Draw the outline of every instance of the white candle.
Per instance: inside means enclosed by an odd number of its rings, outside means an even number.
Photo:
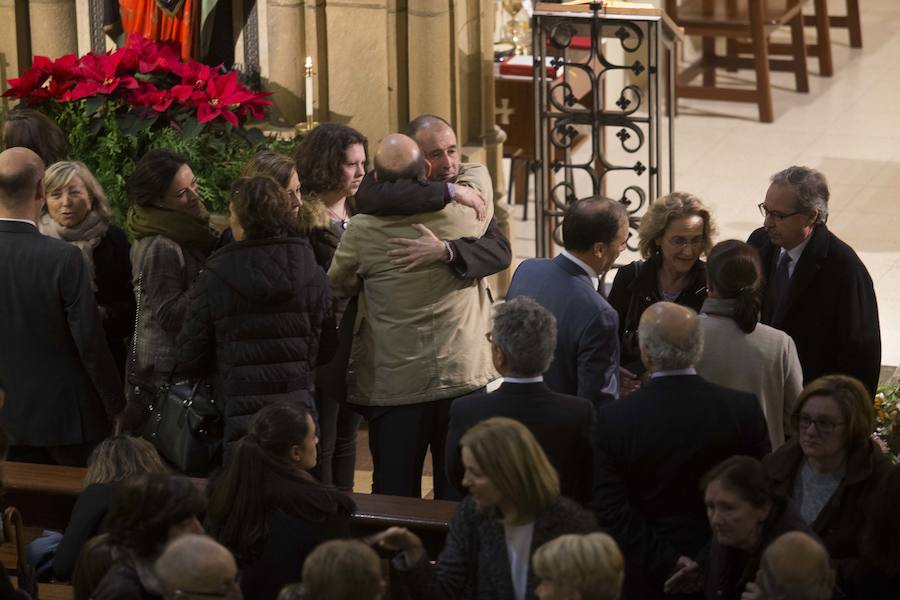
[[[306,111],[307,121],[313,121],[313,86],[312,67],[313,65],[311,56],[307,56],[305,64],[305,75],[306,97]]]

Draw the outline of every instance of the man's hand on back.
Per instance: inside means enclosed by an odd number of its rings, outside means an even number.
[[[422,234],[418,239],[392,238],[387,242],[401,247],[387,252],[388,256],[394,258],[390,261],[393,265],[401,266],[401,272],[407,272],[422,266],[426,266],[435,262],[447,262],[451,259],[446,243],[437,238],[431,230],[422,224],[416,224],[412,226]]]
[[[485,209],[486,200],[483,194],[477,190],[469,187],[456,184],[451,184],[453,187],[454,200],[460,204],[473,208],[476,212],[479,221],[486,219],[486,207]]]

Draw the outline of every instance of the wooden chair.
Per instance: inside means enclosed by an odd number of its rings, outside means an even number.
[[[806,46],[804,37],[802,7],[809,0],[686,0],[679,5],[675,0],[666,0],[666,11],[688,36],[702,37],[702,56],[677,76],[675,91],[677,97],[757,103],[760,121],[769,123],[774,120],[770,78],[770,70],[794,72],[797,92],[809,92]],[[756,84],[753,90],[716,87],[716,68],[739,69],[754,69],[756,73]],[[770,59],[769,38],[774,31],[783,26],[790,26],[792,59]],[[716,38],[726,38],[730,56],[716,54],[715,42]],[[750,43],[747,47],[753,54],[752,58],[739,57],[735,49],[741,50],[740,42],[748,39]],[[702,73],[702,86],[687,84]],[[827,48],[830,56],[830,43]]]
[[[830,16],[828,22],[831,28],[845,28],[849,29],[850,46],[854,48],[862,48],[862,35],[860,15],[859,0],[846,0],[847,12],[846,16]],[[808,15],[803,19],[806,25],[818,25],[816,16]]]
[[[808,55],[817,57],[819,65],[819,76],[831,77],[834,71],[833,66],[830,35],[830,25],[831,21],[828,10],[827,0],[813,0],[814,15],[804,15],[803,19],[804,25],[814,25],[816,29],[816,42],[807,44],[806,47]],[[735,40],[729,40],[728,51],[728,56],[733,57],[740,53],[753,52],[750,44],[740,43]],[[794,45],[782,43],[769,43],[769,55],[792,55]],[[847,0],[852,3],[857,0]]]

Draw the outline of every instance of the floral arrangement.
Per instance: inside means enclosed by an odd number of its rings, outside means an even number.
[[[227,207],[229,188],[247,160],[263,145],[276,146],[273,150],[290,152],[292,143],[268,141],[259,129],[246,126],[247,121],[264,119],[269,93],[253,91],[241,82],[237,72],[181,58],[176,44],[155,42],[135,34],[129,37],[127,46],[103,54],[89,53],[81,57],[71,54],[52,60],[46,57],[35,57],[32,66],[18,78],[9,81],[9,88],[3,95],[43,112],[55,120],[68,137],[70,158],[84,162],[101,182],[113,208],[116,220],[123,223],[127,205],[124,183],[133,172],[135,162],[148,151],[155,148],[167,148],[185,155],[197,177],[199,194],[210,210],[224,212]]]
[[[79,58],[73,53],[51,61],[48,57],[36,56],[31,67],[20,78],[9,80],[10,88],[2,95],[18,99],[30,107],[40,108],[49,103],[66,103],[87,100],[89,112],[97,112],[106,101],[113,105],[105,107],[121,114],[133,113],[149,127],[162,117],[164,126],[193,126],[192,119],[199,125],[220,119],[238,128],[249,115],[258,121],[264,117],[264,108],[270,104],[268,92],[254,92],[239,82],[237,72],[208,66],[193,60],[182,61],[176,44],[154,42],[134,33],[129,37],[127,46],[102,54],[91,52]]]
[[[900,381],[894,381],[883,386],[875,397],[874,402],[876,417],[876,428],[874,437],[881,447],[894,458],[895,462],[900,458]]]

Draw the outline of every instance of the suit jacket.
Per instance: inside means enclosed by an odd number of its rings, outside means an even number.
[[[483,235],[487,223],[476,219],[475,212],[468,207],[452,203],[439,212],[407,217],[383,217],[361,214],[353,216],[336,252],[328,274],[335,294],[339,296],[359,296],[348,375],[348,402],[365,406],[395,406],[420,403],[466,395],[485,385],[496,377],[490,358],[490,347],[484,336],[490,327],[490,298],[482,281],[456,277],[442,264],[431,264],[406,273],[391,263],[389,238],[419,236],[412,223],[423,223],[441,238]]]
[[[75,445],[102,439],[109,431],[109,416],[118,414],[124,406],[123,386],[107,344],[100,316],[81,252],[73,244],[43,236],[36,227],[23,222],[0,221],[0,378],[6,387],[6,402],[0,414],[14,445],[43,446]]]
[[[471,497],[467,497],[460,504],[450,524],[445,546],[433,567],[428,563],[427,554],[423,552],[418,561],[410,563],[406,553],[399,554],[393,561],[404,587],[410,592],[409,597],[437,600],[463,599],[470,600],[515,600],[504,527],[495,508],[478,511]],[[587,534],[595,529],[595,522],[591,514],[568,499],[560,497],[535,518],[531,548],[531,557],[541,545],[565,534]],[[529,563],[525,599],[533,600],[539,579]]]
[[[761,458],[771,450],[763,413],[755,396],[714,385],[695,375],[674,375],[654,379],[624,400],[603,407],[598,414],[594,438],[593,506],[601,528],[607,530],[618,542],[626,559],[626,597],[637,599],[663,598],[663,582],[671,574],[679,555],[694,556],[706,543],[711,535],[699,486],[702,476],[714,466],[729,457],[740,454]]]
[[[589,277],[578,265],[561,254],[553,259],[529,259],[520,264],[513,277],[507,295],[508,300],[521,296],[529,296],[549,310],[556,318],[558,331],[556,351],[550,367],[544,374],[545,383],[554,391],[588,399],[598,406],[617,399],[619,358],[618,317],[616,312],[593,286]]]
[[[380,182],[375,179],[374,172],[370,172],[364,178],[355,196],[358,213],[383,216],[413,215],[441,211],[451,200],[446,182],[416,181],[407,179],[390,182]],[[487,229],[481,237],[469,236],[461,237],[450,241],[456,253],[450,264],[451,269],[460,277],[481,278],[489,276],[508,268],[512,258],[510,242],[503,234],[495,218],[491,218]],[[476,189],[484,194],[487,202],[491,202],[492,186],[487,169],[481,165],[463,163],[456,183]]]
[[[462,482],[464,471],[460,455],[459,440],[470,427],[489,418],[500,416],[515,419],[528,427],[559,474],[562,494],[583,504],[589,503],[591,491],[592,453],[590,439],[593,417],[592,405],[585,399],[553,392],[543,383],[511,383],[505,382],[495,392],[474,394],[454,400],[450,410],[450,422],[446,441],[447,473],[449,480],[461,493],[465,494]]]
[[[824,224],[818,224],[795,267],[784,301],[773,312],[769,297],[764,293],[763,316],[774,312],[771,318],[764,318],[762,322],[787,332],[795,342],[802,367],[804,384],[826,374],[839,373],[857,377],[873,395],[877,387],[881,364],[881,344],[877,305],[873,284],[867,270],[853,249],[831,233]],[[768,281],[773,275],[779,255],[779,247],[771,243],[764,229],[760,228],[751,234],[748,243],[758,249]]]

